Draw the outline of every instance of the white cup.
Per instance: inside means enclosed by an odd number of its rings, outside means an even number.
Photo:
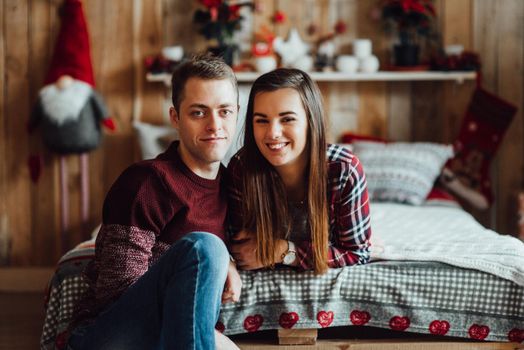
[[[307,72],[312,70],[313,68],[313,59],[310,55],[306,55],[301,57],[292,64],[292,67]]]
[[[172,46],[168,47],[164,47],[162,50],[162,56],[167,59],[173,61],[180,61],[183,57],[184,52],[182,46]]]
[[[367,39],[357,39],[353,41],[353,54],[358,58],[363,58],[372,55],[372,44],[371,40]]]
[[[373,55],[363,58],[359,59],[359,70],[364,73],[373,73],[378,71],[380,65],[379,61],[377,57]]]
[[[454,45],[448,45],[445,47],[445,51],[446,55],[450,56],[453,55],[461,55],[464,50],[464,46],[462,45],[456,44]]]
[[[341,72],[350,73],[355,73],[357,72],[358,64],[358,60],[355,56],[349,55],[341,55],[337,57],[335,64],[336,69]]]
[[[255,58],[255,66],[258,72],[265,73],[273,70],[277,68],[277,64],[276,60],[274,56],[260,56]]]

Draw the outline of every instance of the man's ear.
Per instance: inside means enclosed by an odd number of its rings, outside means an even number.
[[[175,108],[172,106],[171,108],[170,106],[169,112],[171,124],[174,128],[178,130],[179,115],[178,114]]]

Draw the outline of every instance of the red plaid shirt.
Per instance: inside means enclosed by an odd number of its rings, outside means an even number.
[[[334,268],[358,264],[366,264],[369,260],[370,238],[371,234],[369,201],[365,174],[358,158],[346,148],[334,144],[327,147],[328,174],[329,232],[328,266]],[[228,168],[230,178],[228,182],[229,204],[229,211],[232,232],[236,232],[242,229],[242,195],[241,190],[242,166],[239,166],[240,159],[237,154],[231,161]],[[310,270],[314,267],[311,241],[295,242],[297,250],[297,257],[300,266],[305,270]]]

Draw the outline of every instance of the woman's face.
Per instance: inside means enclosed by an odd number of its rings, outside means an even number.
[[[253,112],[253,123],[254,137],[259,150],[262,154],[277,170],[286,168],[288,170],[300,170],[304,168],[308,159],[308,155],[306,149],[307,142],[308,124],[306,113],[301,100],[299,93],[295,90],[291,88],[283,88],[275,91],[259,93],[255,96]]]

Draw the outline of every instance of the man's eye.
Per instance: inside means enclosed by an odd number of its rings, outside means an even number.
[[[198,111],[193,111],[191,112],[191,116],[196,117],[202,117],[206,114],[202,111],[200,111],[196,110]]]

